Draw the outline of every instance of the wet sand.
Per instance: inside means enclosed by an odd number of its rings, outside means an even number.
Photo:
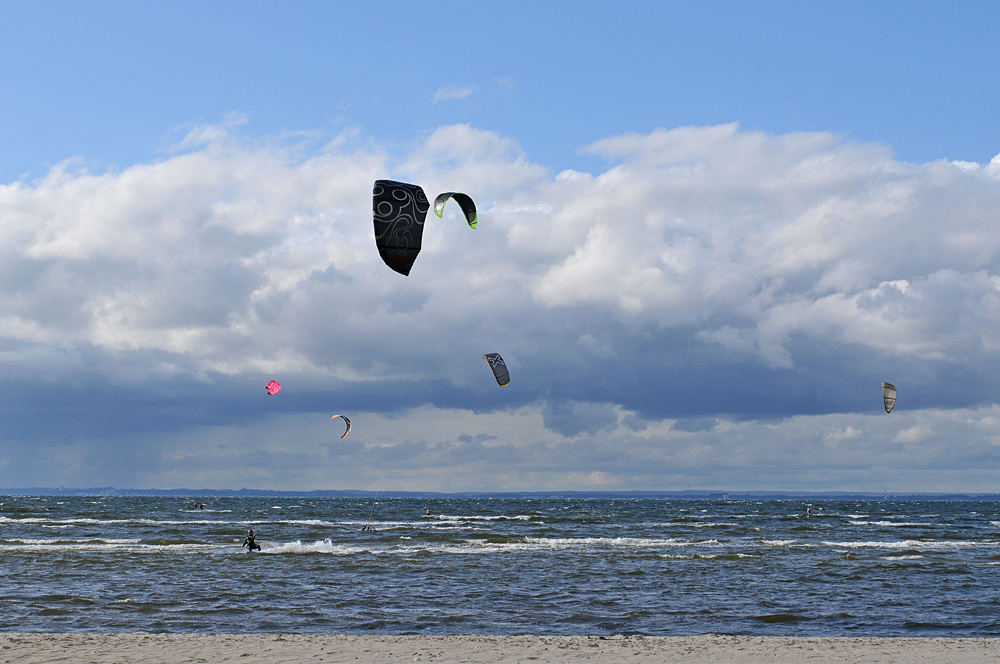
[[[556,637],[530,636],[385,636],[245,634],[160,634],[138,633],[112,634],[0,633],[0,663],[38,664],[60,662],[115,663],[167,663],[172,664],[228,662],[306,663],[411,662],[462,663],[617,662],[756,663],[798,664],[803,663],[957,663],[1000,662],[1000,639],[966,638],[800,638],[702,635],[690,637],[592,636]]]

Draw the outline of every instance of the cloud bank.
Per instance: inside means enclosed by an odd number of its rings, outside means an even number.
[[[610,137],[585,148],[610,162],[603,173],[551,172],[528,158],[511,139],[462,125],[441,127],[404,153],[337,140],[319,151],[241,137],[224,127],[199,127],[164,160],[100,174],[67,160],[40,180],[0,186],[0,370],[13,390],[4,409],[7,434],[0,446],[0,484],[101,482],[173,486],[236,481],[275,488],[339,488],[375,467],[390,468],[398,488],[686,488],[712,481],[729,488],[859,488],[857,481],[914,481],[927,490],[944,484],[879,462],[894,449],[918,445],[932,461],[964,426],[971,437],[947,487],[962,491],[961,466],[975,474],[995,448],[992,426],[954,425],[955,413],[986,413],[997,400],[1000,308],[1000,162],[903,164],[885,146],[853,143],[827,133],[768,135],[731,124]],[[447,190],[468,191],[480,205],[479,229],[468,229],[455,206],[441,219],[429,215],[422,251],[407,279],[381,265],[371,233],[371,182],[379,177],[418,182],[431,195]],[[319,413],[347,411],[362,415],[342,448],[310,423]],[[511,370],[511,387],[498,389],[481,354],[500,351]],[[899,386],[897,412],[879,419],[881,379]],[[315,472],[345,450],[355,450],[343,477]],[[263,397],[263,384],[274,377],[286,386],[279,397]],[[849,457],[858,471],[830,472],[833,463]],[[220,450],[214,467],[197,448]],[[411,434],[423,419],[433,423],[418,439]],[[516,436],[500,423],[522,422]]]

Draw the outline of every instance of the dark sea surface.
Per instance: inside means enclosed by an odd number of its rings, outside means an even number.
[[[199,510],[192,499],[169,497],[0,497],[0,631],[105,631],[492,634],[684,634],[1000,636],[1000,503],[957,501],[871,501],[467,498],[395,499],[333,498],[209,498]],[[262,551],[250,554],[240,549],[247,527],[259,528]],[[374,532],[360,531],[372,513]]]

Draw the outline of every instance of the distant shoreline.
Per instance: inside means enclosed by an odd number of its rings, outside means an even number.
[[[103,662],[108,661],[191,663],[224,661],[281,663],[324,662],[435,662],[439,664],[511,662],[557,662],[627,663],[678,662],[702,664],[722,662],[795,664],[807,660],[813,664],[865,662],[920,664],[974,664],[997,661],[1000,638],[884,637],[776,637],[700,635],[684,637],[596,636],[444,636],[248,634],[56,633],[0,633],[0,650],[5,660],[33,664],[55,661]]]
[[[668,491],[594,491],[446,492],[344,490],[283,491],[242,488],[238,489],[134,489],[107,487],[73,488],[65,487],[27,487],[23,488],[0,488],[0,496],[17,496],[182,497],[275,497],[386,498],[443,499],[453,498],[532,499],[677,499],[704,500],[873,500],[908,501],[1000,501],[1000,493],[853,492],[819,491],[815,492],[793,491],[728,491],[706,490]]]

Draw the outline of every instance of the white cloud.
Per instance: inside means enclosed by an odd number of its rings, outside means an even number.
[[[842,441],[846,441],[855,440],[859,438],[863,435],[862,431],[851,426],[847,426],[846,428],[833,431],[829,433],[825,436],[826,440],[835,443]]]
[[[715,440],[742,459],[738,441],[751,441],[747,419],[880,407],[876,380],[889,379],[900,385],[901,408],[931,405],[970,406],[995,400],[1000,352],[1000,182],[993,164],[903,164],[883,146],[849,143],[823,132],[773,136],[732,125],[684,128],[607,138],[587,148],[617,162],[602,173],[551,172],[529,160],[513,139],[461,125],[439,128],[407,154],[391,154],[375,144],[352,151],[336,140],[317,153],[275,142],[238,140],[224,127],[197,127],[166,159],[113,172],[91,173],[71,159],[38,180],[0,187],[0,367],[8,379],[49,382],[71,390],[98,380],[129,385],[141,392],[160,379],[203,385],[281,375],[293,389],[368,395],[370,412],[391,413],[423,400],[437,405],[445,421],[475,404],[490,413],[533,407],[539,416],[530,430],[601,442],[573,478],[648,485],[639,450],[631,468],[600,476],[603,445],[643,445],[654,437],[682,436],[703,441],[677,453],[692,464],[719,461]],[[387,270],[375,251],[371,222],[371,182],[380,176],[418,182],[430,193],[466,190],[480,205],[480,226],[472,231],[451,206],[442,220],[429,215],[423,250],[408,279]],[[858,445],[878,456],[876,428],[840,419],[825,424],[819,444]],[[880,441],[941,446],[942,425],[911,422]],[[480,356],[501,351],[511,368],[512,386],[496,393]],[[543,455],[547,437],[530,454]]]
[[[474,87],[458,87],[450,85],[436,91],[433,97],[433,102],[436,103],[444,100],[463,99],[474,93]]]
[[[1000,184],[981,170],[942,162],[922,165],[896,163],[882,147],[844,143],[827,134],[766,135],[727,125],[631,135],[600,141],[589,149],[623,161],[596,177],[580,173],[554,178],[524,158],[513,141],[463,126],[441,128],[407,158],[399,177],[415,178],[431,191],[455,188],[475,192],[484,222],[476,232],[447,221],[428,224],[425,248],[409,281],[380,272],[368,222],[370,181],[386,174],[386,155],[376,151],[340,152],[337,148],[300,160],[293,149],[241,144],[220,127],[198,128],[182,142],[203,148],[115,173],[91,174],[66,161],[38,182],[0,187],[0,242],[7,251],[0,280],[0,329],[7,338],[46,343],[86,343],[109,349],[160,350],[188,358],[198,370],[237,372],[270,360],[329,370],[329,358],[308,356],[309,342],[284,329],[284,321],[304,325],[317,307],[337,310],[370,331],[393,319],[417,320],[445,310],[453,324],[480,316],[484,299],[555,321],[562,310],[594,308],[630,325],[696,326],[700,340],[755,354],[773,367],[794,367],[788,340],[798,334],[829,343],[860,344],[881,353],[934,360],[995,356],[1000,346],[1000,229],[993,204]],[[371,303],[402,297],[423,299],[417,311],[394,313]]]
[[[935,434],[934,430],[925,424],[921,423],[900,431],[892,440],[895,442],[910,444],[923,442]]]

